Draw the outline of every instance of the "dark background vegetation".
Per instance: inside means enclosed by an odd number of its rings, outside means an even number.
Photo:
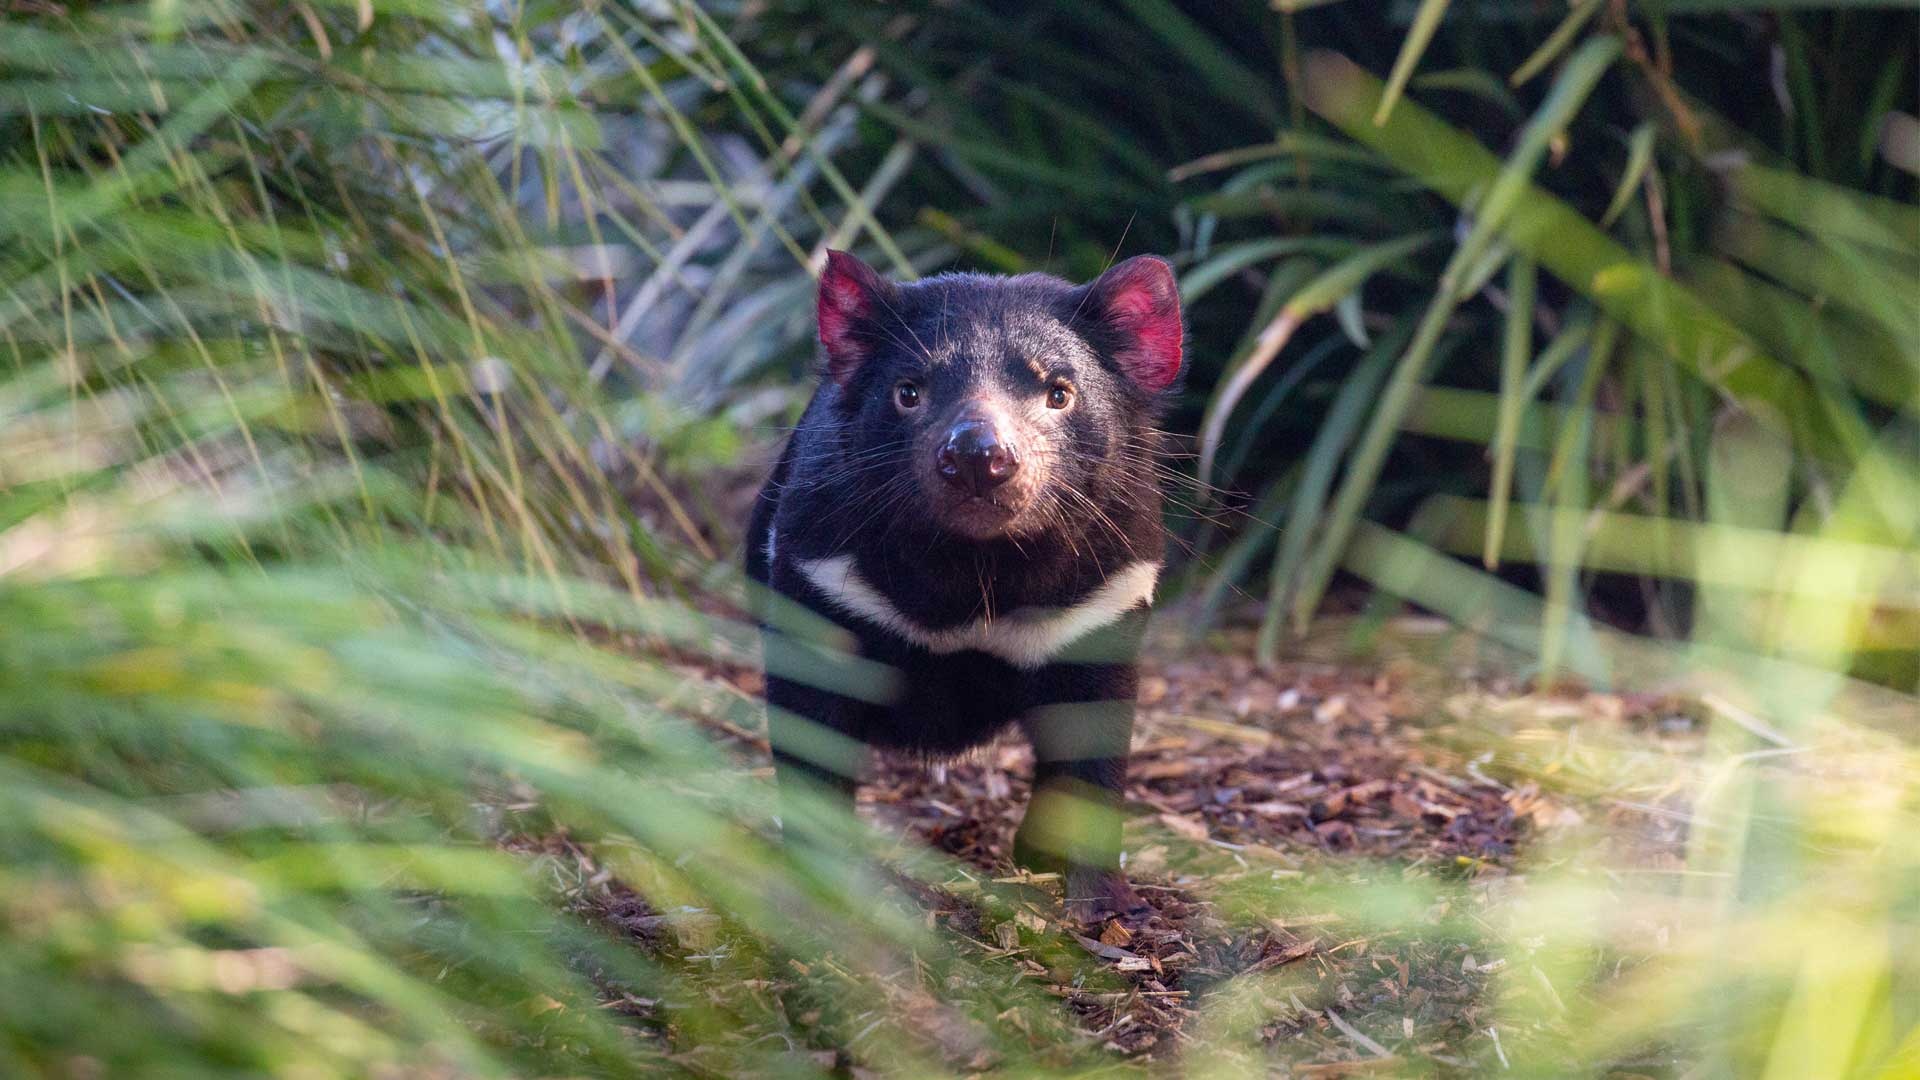
[[[1915,845],[1920,667],[1920,19],[1911,4],[1667,2],[825,3],[0,0],[0,1072],[23,1075],[593,1075],[1193,1069],[1788,1077],[1906,1075],[1920,1053]],[[1114,999],[1143,1002],[1135,954],[1000,899],[990,870],[849,822],[845,859],[798,867],[775,844],[735,556],[746,497],[811,387],[811,273],[831,245],[902,278],[961,268],[1093,276],[1118,255],[1161,252],[1180,269],[1194,339],[1172,516],[1184,550],[1159,618],[1175,704],[1234,739],[1278,740],[1220,706],[1333,657],[1369,686],[1410,611],[1501,651],[1504,683],[1443,660],[1401,711],[1465,791],[1545,794],[1578,808],[1502,859],[1279,851],[1286,873],[1258,874],[1204,825],[1146,821],[1172,884],[1227,920],[1178,928],[1219,962],[1260,926],[1268,953],[1181,991],[1186,1027],[1151,1050],[1119,1038]],[[1312,910],[1451,966],[1445,1038],[1415,1037],[1414,1009],[1288,983],[1286,918]],[[1656,700],[1685,736],[1622,721],[1617,703]],[[1633,852],[1653,820],[1674,850],[1657,872]],[[967,931],[927,913],[945,902],[979,914]]]

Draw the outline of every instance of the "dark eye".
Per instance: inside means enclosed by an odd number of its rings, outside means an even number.
[[[899,408],[906,410],[918,407],[921,402],[921,392],[919,387],[911,381],[902,381],[896,385],[894,393],[896,403]]]
[[[1073,400],[1073,392],[1070,386],[1063,384],[1057,384],[1050,388],[1046,400],[1047,406],[1052,409],[1066,409]]]

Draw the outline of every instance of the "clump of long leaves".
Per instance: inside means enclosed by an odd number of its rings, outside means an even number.
[[[1692,548],[1708,515],[1706,440],[1726,415],[1757,415],[1790,438],[1796,485],[1783,494],[1806,532],[1871,452],[1875,475],[1912,448],[1915,254],[1913,14],[1896,9],[1770,14],[1743,0],[1629,8],[1595,1],[1543,7],[1468,3],[1215,5],[1193,12],[1159,0],[1130,0],[1113,10],[989,4],[891,19],[857,6],[823,3],[781,13],[825,23],[861,42],[901,84],[867,106],[885,126],[873,146],[915,161],[907,195],[890,212],[951,237],[984,265],[1092,272],[1117,249],[1181,250],[1196,342],[1189,379],[1201,486],[1243,491],[1253,519],[1195,580],[1215,599],[1238,583],[1266,587],[1265,658],[1316,611],[1364,521],[1419,529],[1421,542],[1478,559],[1562,610],[1597,604],[1609,621],[1680,637],[1693,626]],[[1898,586],[1861,614],[1847,663],[1878,680],[1915,685],[1915,641]],[[1336,78],[1314,49],[1331,49],[1385,76],[1368,91]],[[1897,488],[1879,488],[1880,548],[1906,546]],[[1597,513],[1585,539],[1543,524],[1574,503]],[[1542,637],[1549,670],[1568,664],[1562,631]],[[765,43],[768,63],[804,64]]]
[[[1245,518],[1195,576],[1205,620],[1239,584],[1264,590],[1260,654],[1271,662],[1320,609],[1340,573],[1485,633],[1533,657],[1541,680],[1691,690],[1718,704],[1708,776],[1674,780],[1704,806],[1689,872],[1726,885],[1684,890],[1690,922],[1803,927],[1744,964],[1688,953],[1633,984],[1685,986],[1643,1009],[1603,996],[1596,1043],[1671,1038],[1735,1074],[1863,1075],[1911,1053],[1913,979],[1911,859],[1877,833],[1828,852],[1856,907],[1827,893],[1819,845],[1846,821],[1911,822],[1912,780],[1897,769],[1862,783],[1882,812],[1822,801],[1874,752],[1837,754],[1864,723],[1912,740],[1920,675],[1920,263],[1913,13],[1897,5],[1782,11],[1736,0],[1675,4],[1233,4],[1196,8],[1130,0],[1110,8],[980,5],[888,24],[857,9],[818,5],[864,37],[911,90],[871,106],[895,148],[925,149],[916,216],[989,265],[1095,267],[1115,248],[1182,248],[1194,333],[1195,465],[1204,484],[1246,492]],[[1909,943],[1823,969],[1824,933]]]
[[[754,728],[753,704],[707,671],[749,657],[750,628],[694,612],[676,595],[714,572],[704,508],[678,500],[673,478],[729,459],[732,425],[691,408],[719,382],[684,356],[721,354],[746,365],[805,351],[808,246],[868,223],[831,161],[836,101],[803,118],[782,114],[699,10],[377,3],[289,5],[210,2],[116,6],[8,5],[0,19],[0,1068],[6,1075],[376,1075],[393,1068],[471,1075],[631,1074],[676,1064],[732,1074],[814,1068],[782,1041],[749,1042],[737,990],[798,938],[878,966],[924,936],[914,923],[871,908],[871,872],[849,852],[796,868],[770,840],[769,788],[700,733],[699,722]],[[564,845],[607,838],[621,886],[641,890],[665,936],[711,942],[695,969],[571,912],[586,883]],[[885,1032],[862,1044],[871,1060],[913,1073],[924,1048]]]
[[[1490,569],[1512,560],[1539,563],[1549,609],[1576,614],[1587,594],[1579,577],[1602,572],[1684,581],[1686,592],[1651,591],[1649,618],[1672,633],[1692,625],[1691,595],[1713,585],[1805,597],[1809,562],[1846,564],[1864,575],[1827,597],[1850,609],[1811,640],[1776,640],[1769,648],[1848,664],[1867,643],[1896,657],[1920,642],[1866,633],[1876,614],[1911,610],[1901,553],[1913,544],[1913,373],[1909,363],[1920,329],[1898,297],[1920,285],[1920,214],[1903,205],[1820,184],[1739,153],[1724,129],[1675,148],[1693,156],[1675,168],[1713,169],[1724,198],[1709,251],[1672,253],[1655,158],[1660,123],[1705,125],[1706,105],[1679,101],[1637,128],[1607,209],[1598,225],[1530,179],[1554,144],[1564,144],[1584,103],[1621,57],[1620,37],[1600,34],[1570,54],[1543,105],[1517,134],[1505,159],[1338,59],[1317,55],[1306,67],[1307,100],[1319,114],[1374,152],[1377,166],[1399,169],[1456,204],[1462,214],[1458,244],[1430,274],[1440,289],[1399,335],[1383,334],[1373,354],[1379,398],[1341,414],[1319,434],[1295,490],[1273,577],[1266,647],[1283,616],[1300,626],[1317,606],[1336,567],[1366,557],[1351,543],[1401,430],[1484,445],[1491,465],[1481,503],[1445,491],[1414,514],[1423,542],[1479,555]],[[1326,271],[1282,306],[1211,404],[1203,461],[1210,461],[1220,428],[1302,319],[1345,302],[1365,342],[1360,286],[1373,271],[1421,246],[1416,236],[1380,241]],[[1745,503],[1708,485],[1711,439],[1727,423],[1753,423],[1778,439],[1779,470],[1771,503]],[[1697,555],[1729,533],[1702,526],[1723,510],[1745,543],[1773,546],[1764,562],[1731,582],[1706,577]],[[1540,638],[1546,668],[1567,662],[1567,629],[1550,619]],[[1490,391],[1432,384],[1447,357],[1449,370],[1494,374]],[[1637,211],[1639,255],[1604,231],[1630,208]],[[1822,546],[1818,534],[1865,547]],[[1766,540],[1768,530],[1806,538]]]
[[[799,866],[770,843],[768,790],[694,726],[753,727],[753,705],[706,669],[748,657],[748,629],[681,603],[711,582],[723,535],[697,489],[672,482],[728,459],[738,426],[791,409],[801,384],[736,395],[747,375],[805,364],[807,258],[857,242],[904,277],[963,251],[1007,268],[1045,262],[1047,219],[1067,206],[1059,249],[1075,274],[1097,269],[1135,212],[1144,242],[1189,250],[1188,293],[1254,315],[1201,333],[1234,362],[1197,371],[1220,386],[1208,475],[1248,489],[1285,532],[1245,531],[1222,565],[1285,557],[1273,633],[1338,566],[1589,677],[1718,677],[1711,754],[1644,789],[1688,792],[1699,820],[1681,887],[1606,891],[1543,854],[1535,889],[1518,891],[1498,1025],[1548,1033],[1511,1049],[1526,1069],[1622,1061],[1652,1042],[1736,1072],[1799,1076],[1896,1069],[1913,1048],[1912,750],[1858,730],[1910,723],[1911,701],[1846,679],[1863,656],[1911,647],[1912,332],[1898,321],[1913,269],[1911,188],[1864,133],[1902,91],[1900,59],[1856,96],[1819,94],[1756,151],[1660,59],[1668,20],[1640,22],[1641,50],[1592,2],[1560,31],[1532,16],[1457,29],[1432,2],[1418,7],[1403,65],[1360,4],[1295,16],[1250,3],[1201,20],[1158,0],[1013,12],[661,5],[178,2],[86,7],[18,1],[0,16],[0,993],[0,1072],[368,1075],[393,1067],[472,1074],[814,1072],[824,1063],[787,1039],[814,1038],[905,1076],[954,1060],[1072,1067],[1100,1056],[1066,1026],[1012,1034],[994,1019],[1024,999],[883,906],[861,842]],[[1472,749],[1513,782],[1603,788],[1640,750],[1494,715]],[[1646,575],[1689,638],[1682,650],[1623,637],[1579,609],[1593,571]],[[839,955],[825,998],[788,1013],[757,993],[790,950]],[[1439,487],[1400,431],[1490,447],[1485,488]],[[571,909],[616,880],[681,947],[648,948]],[[1424,109],[1460,92],[1490,103],[1513,139],[1473,137]],[[1532,179],[1560,155],[1607,178],[1570,210]],[[1780,31],[1790,93],[1807,104],[1823,52],[1800,29]],[[1448,557],[1449,549],[1548,567],[1537,593]],[[876,1026],[890,982],[839,973],[898,973],[920,1025]],[[1314,400],[1311,451],[1258,434]],[[1633,120],[1585,137],[1594,86]],[[1488,43],[1498,69],[1425,70]],[[1307,49],[1341,45],[1396,88]],[[1294,367],[1263,390],[1255,349]],[[1529,111],[1500,79],[1553,88]],[[765,78],[740,43],[802,76]],[[994,990],[939,1003],[920,984]],[[979,38],[1032,63],[995,69]],[[567,844],[595,847],[591,881]],[[964,67],[950,85],[923,58]]]
[[[1303,629],[1339,570],[1535,655],[1543,679],[1692,689],[1715,717],[1701,776],[1674,782],[1694,800],[1688,887],[1647,890],[1619,907],[1632,920],[1682,929],[1682,950],[1591,999],[1593,1047],[1671,1040],[1733,1074],[1867,1076],[1910,1055],[1916,1016],[1896,1002],[1920,974],[1911,948],[1863,944],[1911,938],[1911,855],[1844,823],[1911,821],[1920,529],[1920,233],[1909,154],[1874,138],[1913,106],[1910,93],[1881,82],[1843,98],[1816,91],[1804,72],[1854,61],[1808,44],[1799,19],[1779,16],[1777,45],[1796,80],[1779,151],[1737,129],[1672,60],[1668,38],[1703,32],[1698,23],[1580,4],[1503,81],[1547,83],[1543,97],[1494,149],[1426,107],[1415,71],[1447,4],[1424,3],[1385,81],[1330,52],[1301,60],[1299,98],[1326,127],[1300,126],[1267,146],[1223,154],[1232,188],[1272,191],[1372,190],[1399,177],[1447,200],[1439,214],[1383,196],[1375,222],[1334,226],[1355,248],[1328,260],[1282,251],[1255,325],[1208,404],[1199,460],[1247,459],[1225,434],[1307,319],[1333,313],[1350,344],[1314,343],[1298,365],[1350,347],[1359,356],[1298,467],[1271,478],[1263,502],[1279,520],[1261,650],[1276,656],[1286,624]],[[1511,985],[1519,1014],[1566,1015],[1551,987],[1591,977],[1595,955],[1561,940],[1557,972],[1524,947],[1537,986]],[[1423,483],[1395,455],[1416,434],[1482,450],[1487,466]],[[1577,876],[1543,872],[1535,901],[1575,927],[1608,923]],[[1673,644],[1618,634],[1600,615],[1619,606],[1623,580],[1637,584],[1638,622]],[[1834,17],[1825,28],[1842,41],[1913,24],[1909,18]],[[1522,743],[1492,751],[1520,776],[1551,783]],[[1265,417],[1308,379],[1296,368],[1256,403]],[[1839,794],[1851,774],[1877,810]],[[1757,932],[1775,946],[1728,961]],[[1855,152],[1844,164],[1821,159],[1830,141]],[[1834,941],[1863,943],[1845,962],[1832,961]],[[1895,694],[1849,679],[1851,672],[1896,685]],[[1402,278],[1370,292],[1365,283],[1388,270]],[[1572,753],[1560,735],[1529,736]],[[1602,752],[1599,769],[1631,758]]]

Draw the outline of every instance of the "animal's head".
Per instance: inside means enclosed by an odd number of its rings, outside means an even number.
[[[1042,273],[1008,277],[953,273],[912,284],[892,284],[854,256],[831,251],[819,287],[818,319],[828,378],[838,385],[849,475],[887,478],[902,487],[894,496],[895,513],[920,515],[942,530],[977,540],[1035,535],[1098,515],[1095,496],[1122,481],[1131,491],[1147,480],[1149,432],[1183,371],[1183,321],[1173,272],[1159,257],[1141,256],[1120,263],[1080,287]]]

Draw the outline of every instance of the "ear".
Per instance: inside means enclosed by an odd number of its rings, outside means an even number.
[[[1149,393],[1158,393],[1174,383],[1182,369],[1184,328],[1175,278],[1169,263],[1155,256],[1136,256],[1112,267],[1086,287],[1081,319],[1097,324],[1111,342],[1111,357],[1124,374]]]
[[[826,354],[828,375],[837,383],[845,385],[872,354],[880,334],[878,320],[889,316],[896,288],[858,258],[844,251],[828,250],[826,264],[820,278],[817,305],[818,335]]]

